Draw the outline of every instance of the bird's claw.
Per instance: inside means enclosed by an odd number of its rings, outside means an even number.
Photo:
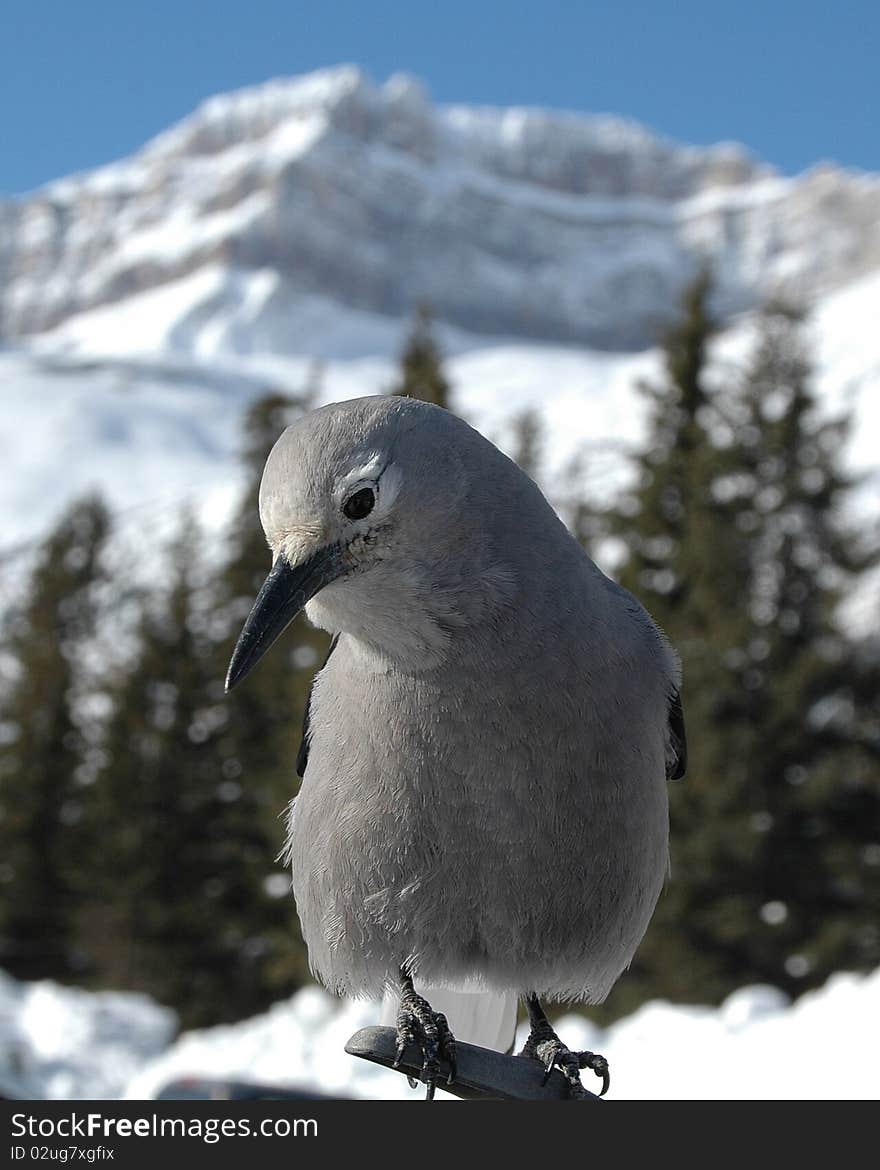
[[[417,1044],[424,1058],[419,1078],[427,1087],[426,1100],[433,1100],[440,1070],[440,1060],[445,1059],[449,1067],[447,1083],[453,1083],[456,1073],[456,1061],[455,1042],[444,1013],[433,1011],[428,1002],[413,991],[405,991],[402,997],[397,1019],[397,1038],[396,1053],[393,1067],[398,1069],[407,1044]],[[418,1081],[409,1074],[407,1078],[410,1088],[418,1088]]]
[[[536,1055],[544,1062],[545,1069],[542,1084],[546,1083],[552,1071],[556,1068],[562,1073],[569,1085],[569,1096],[580,1097],[586,1093],[578,1075],[581,1069],[589,1068],[602,1079],[602,1088],[599,1095],[604,1097],[610,1085],[610,1073],[607,1060],[604,1056],[589,1051],[575,1052],[568,1048],[556,1037],[544,1041],[536,1046]]]
[[[606,1058],[599,1054],[586,1051],[578,1053],[579,1067],[591,1069],[596,1075],[602,1079],[602,1088],[599,1095],[605,1096],[610,1086],[610,1071]]]
[[[568,1084],[570,1098],[581,1099],[588,1095],[580,1079],[580,1070],[588,1068],[603,1080],[599,1096],[605,1096],[610,1086],[610,1073],[608,1063],[605,1057],[589,1051],[575,1052],[566,1047],[548,1025],[540,1031],[533,1030],[520,1055],[539,1060],[545,1069],[541,1085],[546,1084],[553,1070],[557,1069],[563,1076]]]

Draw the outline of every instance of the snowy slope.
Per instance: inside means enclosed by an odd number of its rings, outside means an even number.
[[[91,994],[49,983],[20,984],[0,974],[0,1091],[15,1096],[56,1098],[153,1097],[173,1078],[198,1075],[312,1088],[332,1094],[377,1099],[421,1100],[422,1093],[410,1091],[403,1077],[343,1054],[344,1043],[358,1028],[377,1022],[379,1006],[364,1002],[340,1003],[316,987],[305,988],[263,1015],[229,1026],[184,1034],[173,1043],[174,1015],[142,996],[126,993]],[[838,973],[825,986],[790,1005],[782,993],[770,987],[743,987],[716,1009],[652,1002],[603,1031],[580,1016],[568,1015],[556,1027],[570,1046],[600,1051],[609,1058],[613,1074],[611,1099],[877,1099],[876,1053],[880,1042],[880,973],[868,977]]]
[[[328,354],[319,367],[320,400],[334,400],[381,392],[392,384],[405,323],[318,303],[299,340],[300,353],[283,356],[268,348],[227,356],[174,354],[165,344],[166,331],[181,319],[182,291],[177,287],[145,294],[136,302],[82,314],[65,327],[79,338],[75,350],[59,351],[49,339],[0,353],[0,437],[7,471],[0,482],[0,558],[44,529],[66,500],[91,486],[105,491],[123,523],[147,534],[160,514],[171,515],[186,498],[196,503],[209,521],[224,519],[240,485],[236,455],[242,411],[253,396],[272,387],[298,392],[313,379],[315,350]],[[485,339],[447,327],[441,330],[457,410],[492,439],[510,448],[512,416],[528,407],[538,411],[546,428],[543,482],[558,504],[565,500],[564,470],[576,454],[584,454],[584,483],[601,498],[622,482],[624,449],[641,438],[644,404],[635,384],[658,373],[658,352],[612,353],[511,339]],[[880,287],[880,275],[865,278],[819,300],[812,321],[819,392],[828,410],[853,410],[855,424],[846,456],[851,467],[868,475],[856,501],[860,516],[876,516],[880,508],[880,461],[876,439],[880,422],[880,333],[875,326]],[[719,366],[742,355],[748,340],[750,323],[746,317],[733,324],[717,346]]]

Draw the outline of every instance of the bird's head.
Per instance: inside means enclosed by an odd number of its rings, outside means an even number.
[[[474,442],[503,458],[493,447],[450,413],[413,399],[375,397],[330,405],[306,415],[283,433],[268,458],[260,490],[260,517],[274,561],[236,645],[227,676],[227,690],[245,677],[303,607],[313,623],[333,632],[346,631],[388,658],[424,667],[442,658],[454,630],[484,612],[507,588],[503,569],[492,570],[479,525],[467,522]]]

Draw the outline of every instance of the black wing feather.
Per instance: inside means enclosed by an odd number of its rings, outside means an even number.
[[[314,677],[306,700],[304,712],[302,730],[302,738],[296,760],[296,771],[300,778],[304,777],[309,754],[310,708],[314,686]],[[338,641],[338,633],[331,641],[327,654],[316,676],[326,665]]]
[[[677,780],[683,778],[686,772],[687,762],[687,742],[685,724],[680,694],[677,690],[670,701],[669,718],[670,745],[672,752],[672,758],[667,767],[667,780]]]

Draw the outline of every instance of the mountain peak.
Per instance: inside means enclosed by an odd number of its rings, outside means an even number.
[[[794,180],[782,179],[735,144],[682,146],[627,118],[518,107],[434,106],[418,79],[399,73],[378,85],[355,65],[342,65],[213,97],[127,160],[52,184],[25,199],[0,202],[0,338],[42,333],[101,306],[121,304],[163,288],[199,288],[206,301],[189,309],[199,322],[228,319],[244,288],[263,290],[248,308],[251,336],[260,335],[253,314],[290,326],[318,300],[392,319],[407,314],[419,300],[429,301],[438,317],[471,331],[587,343],[608,348],[639,348],[654,340],[688,274],[708,261],[716,271],[720,314],[746,309],[771,293],[793,290],[802,300],[880,265],[880,183],[827,168]],[[174,331],[177,338],[194,336],[190,327]]]
[[[143,153],[154,156],[183,153],[211,155],[236,144],[262,137],[287,119],[303,119],[327,116],[347,102],[369,99],[376,90],[359,66],[347,64],[319,70],[299,76],[277,78],[253,86],[211,96],[200,103],[193,113],[159,135],[145,146]]]

